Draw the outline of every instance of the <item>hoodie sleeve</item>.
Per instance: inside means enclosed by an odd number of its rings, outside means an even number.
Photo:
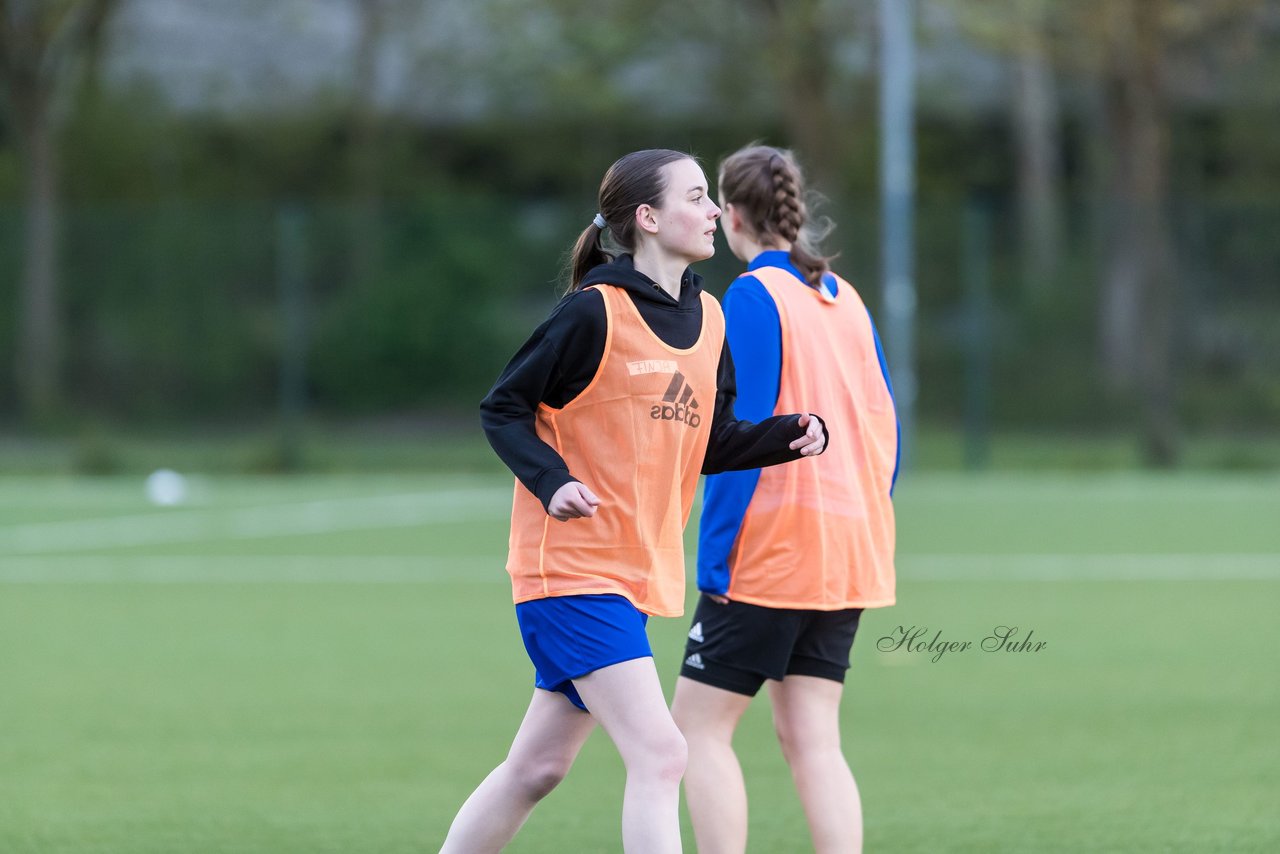
[[[788,446],[806,432],[798,424],[800,414],[773,416],[756,423],[736,419],[734,406],[737,395],[733,361],[728,340],[725,341],[718,367],[717,392],[710,438],[702,470],[703,475],[771,466],[800,459],[802,455]],[[826,424],[822,421],[823,432],[829,442]]]
[[[541,402],[559,408],[582,392],[591,381],[599,367],[607,334],[607,322],[601,295],[593,289],[566,296],[512,358],[480,405],[482,426],[490,445],[521,483],[547,507],[556,490],[574,479],[561,455],[536,434],[536,413]]]

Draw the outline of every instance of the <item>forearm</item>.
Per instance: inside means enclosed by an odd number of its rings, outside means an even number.
[[[711,438],[702,471],[707,474],[767,467],[800,459],[800,452],[790,448],[790,443],[804,435],[806,431],[798,426],[799,414],[772,416],[758,423],[733,419],[725,419],[714,424]]]
[[[531,422],[514,421],[504,424],[485,424],[485,433],[490,445],[498,456],[528,491],[538,498],[545,508],[549,506],[551,498],[560,487],[573,479],[563,458],[550,446],[541,440]]]

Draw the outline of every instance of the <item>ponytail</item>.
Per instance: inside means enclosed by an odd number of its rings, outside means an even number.
[[[571,252],[569,264],[569,283],[565,293],[571,293],[580,289],[582,280],[593,267],[609,262],[613,256],[606,252],[602,246],[603,230],[594,220],[579,236]]]

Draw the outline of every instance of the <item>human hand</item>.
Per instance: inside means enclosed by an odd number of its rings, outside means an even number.
[[[581,482],[570,481],[559,488],[552,497],[547,508],[548,515],[562,522],[570,519],[594,516],[597,508],[601,503],[599,498]]]
[[[806,413],[801,415],[797,424],[806,431],[804,435],[791,442],[789,446],[792,450],[799,449],[802,456],[814,456],[820,454],[825,449],[826,438],[821,419],[817,416]]]

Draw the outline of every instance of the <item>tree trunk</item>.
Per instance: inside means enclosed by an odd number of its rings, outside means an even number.
[[[360,287],[374,276],[379,265],[380,247],[378,169],[377,59],[385,28],[386,0],[356,0],[360,24],[355,47],[350,122],[350,148],[348,162],[350,174],[349,251],[351,281]]]
[[[58,293],[59,169],[57,146],[59,130],[52,105],[76,59],[83,59],[90,80],[96,75],[106,24],[120,0],[84,0],[65,4],[37,3],[10,4],[0,0],[0,83],[7,96],[20,142],[25,194],[24,207],[25,224],[23,266],[20,280],[18,313],[20,324],[16,363],[20,415],[29,425],[47,424],[59,414],[63,403],[60,378],[61,336]]]
[[[29,113],[21,123],[24,140],[26,182],[24,208],[25,223],[24,258],[20,288],[20,311],[21,325],[17,366],[17,379],[22,417],[29,424],[47,424],[57,413],[61,400],[59,360],[60,351],[57,284],[58,182],[55,142],[48,95],[36,94],[30,98]]]
[[[783,115],[788,133],[806,168],[811,183],[834,200],[841,194],[839,151],[840,132],[837,121],[841,112],[827,102],[831,94],[833,71],[831,40],[824,25],[821,0],[764,0],[762,6],[765,12],[768,60],[778,81]]]
[[[1102,302],[1104,354],[1114,389],[1136,394],[1141,420],[1141,437],[1144,460],[1152,466],[1174,465],[1178,454],[1173,349],[1177,292],[1168,211],[1168,123],[1161,74],[1164,48],[1159,19],[1161,0],[1129,0],[1115,3],[1111,45],[1115,75],[1108,93],[1109,109],[1116,132],[1116,212]]]
[[[1051,286],[1061,255],[1061,194],[1059,174],[1060,134],[1058,100],[1053,71],[1044,40],[1041,21],[1025,10],[1019,25],[1019,40],[1014,70],[1013,115],[1017,155],[1017,188],[1024,294],[1033,299],[1043,296]]]
[[[1101,131],[1114,143],[1103,155],[1107,160],[1107,191],[1106,224],[1103,234],[1105,256],[1099,307],[1101,353],[1106,386],[1112,394],[1131,393],[1138,383],[1137,333],[1141,325],[1141,274],[1133,188],[1133,116],[1122,80],[1111,78],[1104,83]]]

